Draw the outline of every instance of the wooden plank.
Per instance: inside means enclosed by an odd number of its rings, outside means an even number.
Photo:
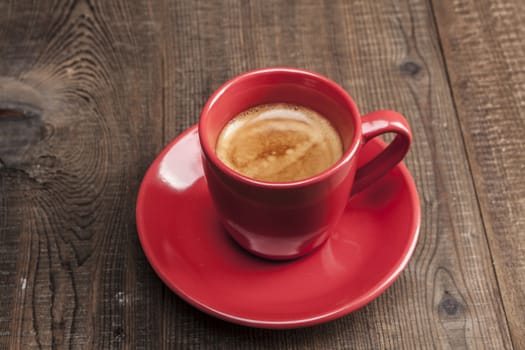
[[[164,287],[152,272],[143,255],[135,232],[134,203],[139,183],[148,165],[163,145],[162,111],[163,81],[161,76],[159,50],[147,8],[109,4],[103,9],[99,3],[75,2],[14,2],[0,3],[0,108],[9,109],[29,106],[38,111],[36,118],[37,137],[24,137],[24,115],[17,121],[11,121],[8,129],[19,133],[6,132],[6,118],[0,119],[2,167],[0,171],[0,267],[3,281],[0,299],[0,348],[18,349],[39,348],[82,348],[105,349],[144,342],[147,333],[149,347],[158,348],[160,319],[150,316],[159,314]]]
[[[7,101],[37,108],[36,133],[4,142],[0,157],[5,160],[0,172],[0,246],[5,250],[0,257],[0,347],[13,348],[68,347],[73,348],[191,348],[268,349],[361,348],[365,349],[482,348],[512,348],[460,131],[428,2],[419,0],[399,4],[386,1],[280,2],[228,2],[158,1],[128,2],[82,1],[50,4],[13,1],[0,3],[0,103]],[[413,127],[416,141],[407,161],[420,191],[423,216],[421,239],[409,267],[391,289],[364,309],[334,322],[312,328],[281,332],[244,328],[211,318],[189,306],[164,287],[147,264],[139,245],[134,226],[134,203],[140,179],[157,152],[172,138],[197,120],[200,109],[211,92],[231,76],[252,68],[280,64],[313,69],[336,80],[354,96],[363,112],[386,107],[404,112]],[[15,142],[24,142],[24,147],[12,147]]]
[[[463,1],[434,1],[435,13],[457,110],[486,230],[514,346],[518,349],[525,348],[525,238],[525,178],[523,174],[525,167],[525,148],[523,140],[525,133],[525,41],[525,18],[523,1],[481,1],[467,0]]]

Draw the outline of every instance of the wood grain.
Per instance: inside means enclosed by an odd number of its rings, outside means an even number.
[[[525,35],[525,17],[522,0],[510,1],[483,2],[473,1],[434,1],[436,17],[442,41],[453,93],[457,107],[457,112],[465,142],[483,218],[514,345],[516,349],[525,349],[525,220],[524,216],[525,210],[525,145],[522,138],[525,133],[525,44],[522,39]]]
[[[442,54],[431,4],[427,0],[395,1],[241,1],[207,2],[185,1],[29,1],[0,2],[0,243],[0,348],[13,349],[43,348],[286,349],[454,349],[471,348],[512,349],[512,344],[491,254],[495,233],[486,218],[491,209],[478,200],[481,191],[496,191],[499,187],[484,188],[470,171],[473,164],[484,181],[494,181],[483,162],[473,161],[475,142],[463,138],[469,118],[457,117]],[[245,328],[214,319],[186,304],[162,284],[146,261],[137,238],[134,222],[135,198],[141,178],[156,154],[173,138],[196,121],[206,99],[222,82],[248,69],[273,65],[289,65],[315,70],[337,81],[353,96],[363,112],[384,108],[396,109],[406,115],[416,136],[414,145],[406,161],[420,190],[423,216],[420,242],[406,271],[386,293],[366,307],[342,319],[307,329],[276,331]],[[524,301],[518,297],[503,296],[507,306]],[[500,264],[498,275],[520,271]],[[477,108],[465,101],[464,111]],[[517,243],[512,237],[497,242]],[[514,341],[518,329],[510,325]],[[517,178],[504,183],[519,185]],[[493,144],[484,144],[487,153]]]
[[[2,273],[6,274],[7,283],[2,286],[2,316],[7,314],[2,323],[2,343],[7,348],[110,348],[133,342],[140,329],[152,326],[143,319],[137,329],[125,306],[129,296],[130,303],[138,299],[150,306],[160,299],[163,292],[161,283],[154,277],[143,256],[134,231],[134,201],[139,181],[147,166],[162,146],[161,80],[153,29],[135,24],[132,14],[148,14],[144,9],[118,4],[102,9],[98,3],[76,1],[36,4],[13,2],[2,5],[1,48],[0,75],[4,76],[0,86],[0,102],[4,108],[19,105],[37,105],[43,137],[23,148],[3,147],[0,157],[5,160],[1,170],[2,198],[1,246],[10,253],[2,255]],[[138,28],[138,37],[130,37],[131,28]],[[9,135],[7,145],[16,143],[16,139]],[[155,326],[147,334],[155,336]],[[31,102],[26,91],[32,91]]]

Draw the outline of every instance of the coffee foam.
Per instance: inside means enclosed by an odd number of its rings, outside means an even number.
[[[236,171],[246,176],[260,180],[274,182],[287,182],[306,178],[321,172],[335,163],[342,157],[343,151],[342,143],[339,135],[329,121],[313,110],[300,106],[281,103],[256,106],[241,113],[229,122],[222,131],[217,143],[216,150],[217,155],[223,162]]]

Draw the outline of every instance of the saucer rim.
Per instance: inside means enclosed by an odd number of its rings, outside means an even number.
[[[404,162],[400,162],[394,169],[398,168],[406,184],[406,189],[409,193],[410,200],[414,206],[413,217],[410,227],[409,241],[396,263],[392,264],[390,271],[372,287],[360,297],[356,298],[337,309],[328,312],[324,312],[312,317],[279,321],[265,320],[253,318],[241,317],[217,310],[180,289],[176,284],[171,282],[169,276],[160,267],[161,265],[155,257],[154,250],[147,242],[142,214],[144,203],[145,180],[152,176],[153,170],[157,168],[158,164],[175,145],[193,132],[198,139],[198,125],[196,124],[185,130],[176,137],[166,146],[159,153],[149,167],[141,181],[136,202],[136,227],[142,249],[150,265],[162,281],[176,294],[191,305],[201,311],[222,320],[249,327],[272,329],[284,329],[308,327],[334,320],[358,310],[377,298],[394,283],[408,264],[413,254],[419,238],[421,222],[421,210],[419,197],[414,180]],[[378,143],[385,148],[387,143],[377,138],[368,142]]]

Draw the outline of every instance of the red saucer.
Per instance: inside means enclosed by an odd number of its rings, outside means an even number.
[[[196,126],[183,133],[162,152],[147,171],[139,192],[136,213],[138,230],[141,243],[149,261],[162,280],[178,295],[202,311],[225,320],[249,326],[272,328],[290,328],[317,324],[343,316],[363,306],[378,296],[394,282],[408,262],[416,244],[420,221],[420,210],[417,192],[412,177],[402,163],[372,186],[351,199],[337,229],[324,245],[306,257],[287,262],[271,262],[248,254],[232,240],[220,225],[209,195],[201,164],[201,153]],[[361,161],[365,161],[384,148],[384,142],[373,140],[364,148]]]

